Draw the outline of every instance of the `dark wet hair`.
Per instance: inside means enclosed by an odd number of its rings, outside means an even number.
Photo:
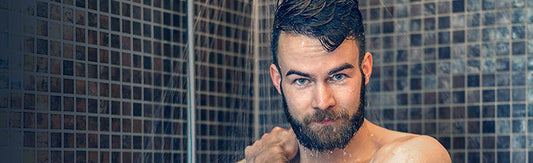
[[[274,21],[272,34],[271,45],[273,56],[273,63],[278,67],[278,44],[281,31],[294,34],[299,34],[318,39],[321,43],[325,50],[329,52],[333,51],[346,39],[355,39],[359,45],[359,63],[361,63],[365,52],[365,41],[363,19],[361,14],[358,8],[358,4],[357,0],[282,0],[281,4],[277,8]]]

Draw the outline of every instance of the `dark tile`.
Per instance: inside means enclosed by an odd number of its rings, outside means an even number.
[[[526,106],[525,104],[513,104],[512,107],[512,116],[515,117],[525,117],[527,115]]]
[[[495,131],[495,123],[492,119],[492,121],[483,121],[482,124],[482,132],[485,133],[494,133]]]
[[[516,151],[514,152],[512,152],[512,162],[526,162],[526,152]]]
[[[527,124],[525,120],[513,120],[512,123],[512,132],[515,133],[526,133],[526,126]],[[514,141],[513,144],[515,143]]]
[[[499,159],[496,161],[502,163],[506,163],[510,162],[510,152],[497,152],[497,154],[496,158]]]
[[[465,4],[464,0],[453,0],[452,5],[453,13],[461,13],[465,11]]]
[[[450,43],[450,32],[439,32],[438,35],[439,44],[446,44]]]
[[[508,136],[497,136],[497,140],[496,145],[498,149],[509,149],[510,145],[510,137]]]
[[[467,162],[480,162],[481,158],[481,157],[479,152],[468,152],[467,157],[467,159],[468,157]]]
[[[480,123],[479,121],[469,121],[468,123],[467,121],[468,130],[467,128],[468,133],[475,134],[479,134],[481,130]]]

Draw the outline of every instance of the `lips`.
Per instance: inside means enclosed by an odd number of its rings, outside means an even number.
[[[335,120],[333,119],[326,118],[321,121],[320,121],[315,122],[321,125],[329,125],[335,123]]]

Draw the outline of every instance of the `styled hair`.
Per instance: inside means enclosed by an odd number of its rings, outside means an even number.
[[[359,45],[359,63],[361,63],[365,52],[365,41],[363,19],[361,14],[358,8],[358,4],[357,0],[282,0],[281,4],[277,8],[274,21],[271,43],[271,48],[273,55],[273,63],[279,67],[278,62],[278,44],[281,31],[288,33],[304,35],[311,38],[315,38],[320,41],[322,46],[326,51],[331,52],[335,50],[345,39],[354,39]]]

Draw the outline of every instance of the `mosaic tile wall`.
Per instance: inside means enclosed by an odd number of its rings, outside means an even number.
[[[367,50],[374,54],[374,67],[367,96],[369,105],[366,117],[375,123],[390,129],[407,132],[430,135],[436,138],[448,149],[454,162],[531,162],[533,158],[533,66],[533,0],[359,0],[360,8],[365,18]],[[280,98],[270,85],[269,72],[263,71],[261,81],[266,83],[262,89],[264,94],[260,119],[260,134],[268,132],[276,125],[286,125],[279,102]],[[272,17],[263,18],[265,30],[261,35],[265,39],[258,45],[262,48],[268,48]],[[260,65],[262,70],[268,70],[269,61],[266,55]],[[265,54],[270,54],[269,49],[261,49]],[[276,4],[266,1],[267,6]]]
[[[187,58],[186,49],[187,37],[186,0],[0,0],[0,157],[10,162],[185,162],[187,154],[187,96]],[[195,11],[196,60],[197,132],[197,161],[202,162],[226,162],[242,158],[242,150],[252,139],[248,137],[252,133],[251,88],[251,75],[252,63],[249,58],[249,37],[251,3],[247,1],[229,0],[225,1],[197,1]]]
[[[360,5],[366,21],[368,50],[374,53],[374,69],[370,86],[369,100],[371,111],[368,116],[375,122],[391,129],[434,136],[448,149],[454,162],[525,162],[533,160],[533,102],[533,1],[519,0],[440,0],[436,1],[420,0],[361,0]]]

